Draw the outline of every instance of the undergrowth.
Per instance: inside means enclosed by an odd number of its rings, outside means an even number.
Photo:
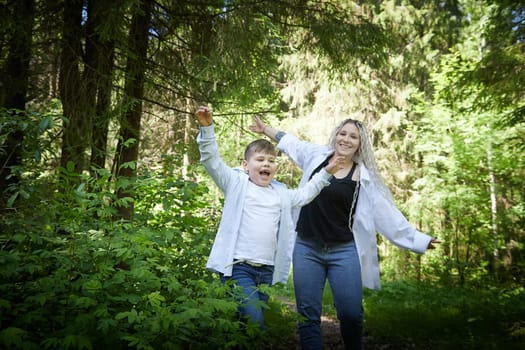
[[[364,299],[365,313],[365,331],[377,339],[388,339],[389,343],[406,344],[412,343],[416,349],[525,349],[525,290],[522,286],[506,289],[494,287],[485,287],[481,288],[453,286],[438,286],[424,283],[386,282],[380,291],[366,291]]]
[[[59,183],[45,182],[36,178],[28,179],[23,185],[31,190],[16,200],[9,210],[1,213],[0,234],[0,349],[214,349],[263,348],[279,342],[288,332],[284,325],[293,326],[293,316],[274,300],[267,311],[270,322],[267,332],[272,337],[268,340],[257,327],[240,321],[237,314],[237,303],[229,286],[221,284],[218,278],[207,271],[205,265],[219,216],[207,204],[207,187],[171,176],[145,173],[133,184],[140,194],[135,203],[135,216],[133,221],[118,220],[115,216],[117,205],[125,205],[114,194],[109,172],[100,171],[97,177],[79,177],[63,169]]]

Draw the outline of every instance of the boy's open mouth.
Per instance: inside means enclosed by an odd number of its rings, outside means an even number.
[[[263,171],[260,171],[260,175],[270,176],[270,172],[265,170],[261,170]]]

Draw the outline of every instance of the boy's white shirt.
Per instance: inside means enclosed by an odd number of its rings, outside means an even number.
[[[372,289],[380,289],[380,275],[378,257],[376,232],[380,234],[399,247],[421,253],[425,252],[432,238],[412,227],[404,216],[395,205],[384,198],[377,189],[367,169],[363,164],[359,164],[360,176],[360,182],[357,206],[352,229],[361,267],[361,271],[363,286]],[[289,134],[285,134],[281,139],[277,147],[288,155],[302,170],[302,176],[299,187],[304,186],[313,170],[335,151],[331,147],[314,144],[300,140]],[[298,217],[299,211],[294,209],[294,224]]]
[[[243,210],[241,224],[234,254],[234,259],[239,260],[247,260],[251,262],[268,265],[274,265],[273,261],[277,244],[277,236],[280,214],[280,199],[279,195],[273,186],[259,186],[249,180],[247,188],[245,204]]]
[[[224,205],[220,223],[206,266],[209,270],[231,276],[234,258],[234,253],[239,231],[249,178],[247,174],[237,168],[232,168],[225,164],[220,157],[215,137],[213,124],[209,126],[201,127],[197,139],[201,156],[200,160],[214,181],[224,194]],[[277,247],[274,258],[274,270],[272,283],[287,283],[295,239],[295,223],[292,217],[292,209],[307,204],[317,196],[324,186],[328,186],[331,175],[323,169],[300,189],[290,190],[283,184],[274,180],[271,184],[279,195],[281,207],[277,237]]]

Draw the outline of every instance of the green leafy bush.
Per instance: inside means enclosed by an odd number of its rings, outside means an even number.
[[[114,220],[115,200],[107,172],[99,171],[97,178],[85,176],[68,182],[67,176],[78,176],[63,169],[58,186],[48,179],[30,181],[35,195],[18,201],[4,222],[0,236],[0,347],[28,349],[89,349],[112,348],[161,349],[226,349],[261,341],[255,329],[240,322],[236,315],[237,304],[230,294],[230,289],[204,269],[217,218],[206,211],[203,199],[206,189],[198,184],[166,176],[142,175],[135,184],[142,194],[136,201],[136,216],[133,222]],[[76,187],[65,186],[74,183]]]

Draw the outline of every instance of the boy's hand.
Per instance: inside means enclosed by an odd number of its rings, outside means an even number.
[[[198,120],[198,121],[201,126],[208,126],[212,124],[213,120],[211,111],[208,107],[202,106],[200,106],[198,110],[197,110],[195,114]]]
[[[332,175],[336,173],[336,172],[344,167],[345,160],[345,156],[338,156],[336,157],[331,157],[328,164],[325,166],[325,170]]]

